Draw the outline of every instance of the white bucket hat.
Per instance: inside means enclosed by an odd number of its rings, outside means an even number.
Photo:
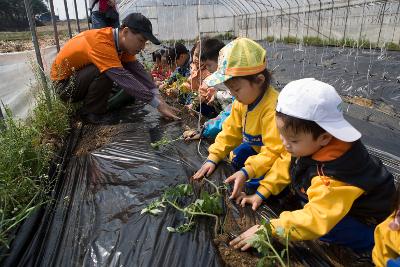
[[[277,111],[287,115],[302,119],[316,122],[319,126],[338,139],[347,142],[352,142],[357,140],[361,137],[361,133],[357,130],[348,122],[343,118],[342,107],[343,103],[341,98],[336,91],[335,88],[330,85],[312,78],[305,78],[288,83],[282,90],[279,95],[276,109]]]

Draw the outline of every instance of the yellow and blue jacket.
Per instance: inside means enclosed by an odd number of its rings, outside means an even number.
[[[394,180],[392,175],[382,166],[382,162],[370,155],[360,141],[349,143],[333,138],[329,144],[318,151],[310,157],[293,158],[290,169],[292,190],[302,198],[308,201],[302,209],[282,212],[278,219],[271,219],[273,233],[289,232],[292,240],[313,240],[325,235],[348,214],[366,223],[379,224],[390,214],[391,203],[395,194]]]
[[[385,221],[377,226],[374,233],[375,245],[372,254],[373,261],[376,266],[381,267],[387,266],[387,262],[390,260],[400,258],[400,230],[396,231],[389,229],[389,224],[393,221],[395,217],[395,213],[394,213],[385,220]]]
[[[231,113],[222,126],[222,130],[217,136],[214,143],[209,148],[209,153],[208,160],[217,163],[224,159],[233,150],[242,143],[248,143],[258,154],[249,157],[245,162],[243,170],[249,179],[265,176],[260,182],[257,192],[262,198],[266,198],[270,195],[280,193],[289,182],[289,174],[290,154],[286,152],[280,138],[275,119],[275,110],[277,101],[278,93],[271,85],[266,91],[263,96],[252,105],[245,105],[235,100],[233,104]]]

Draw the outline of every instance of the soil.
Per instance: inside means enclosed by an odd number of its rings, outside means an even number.
[[[103,146],[112,142],[114,137],[123,131],[127,129],[128,124],[107,125],[93,125],[89,124],[83,126],[82,132],[82,136],[78,143],[74,152],[74,155],[79,156],[87,154],[96,149],[103,147]]]
[[[34,48],[31,36],[29,31],[25,32],[0,32],[0,53],[18,52],[22,51],[33,50]],[[39,45],[42,48],[50,46],[55,45],[54,32],[52,23],[46,23],[46,26],[41,26],[36,28]],[[57,21],[57,28],[59,35],[60,45],[69,39],[68,32],[68,25],[66,21]],[[75,20],[71,20],[70,24],[73,35],[77,34],[77,28]],[[80,20],[80,25],[81,31],[87,30],[87,24],[86,20]]]
[[[380,111],[386,114],[397,117],[399,116],[394,107],[385,103],[381,102],[374,103],[374,101],[370,99],[365,98],[356,96],[352,97],[348,96],[343,96],[344,101],[348,103],[355,104],[361,106],[375,109]]]
[[[258,257],[247,252],[242,252],[233,248],[229,246],[230,239],[228,233],[219,235],[213,240],[219,251],[220,255],[226,266],[233,267],[243,267],[256,266],[259,259]]]

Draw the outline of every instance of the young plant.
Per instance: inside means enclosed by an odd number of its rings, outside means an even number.
[[[254,236],[249,240],[249,244],[251,244],[262,256],[257,265],[258,267],[265,266],[279,266],[284,267],[289,266],[290,262],[289,257],[289,245],[290,233],[295,229],[290,229],[288,233],[285,234],[284,230],[282,228],[276,229],[277,235],[284,240],[285,244],[285,248],[279,253],[277,249],[273,245],[272,231],[272,227],[270,223],[263,219],[259,229]],[[285,261],[285,256],[286,258],[286,264]]]
[[[182,233],[190,231],[194,225],[194,218],[197,216],[206,216],[214,218],[216,222],[214,230],[216,235],[219,227],[219,220],[218,215],[223,214],[222,203],[222,195],[220,190],[225,187],[217,187],[214,183],[206,179],[203,179],[215,188],[215,192],[210,194],[206,192],[202,192],[199,199],[196,200],[185,207],[181,207],[178,203],[179,200],[184,197],[188,197],[193,195],[193,187],[189,184],[181,184],[166,190],[162,196],[161,199],[151,203],[151,204],[141,211],[141,214],[145,213],[149,213],[153,215],[157,215],[161,212],[161,208],[165,208],[166,203],[184,214],[184,216],[187,220],[187,222],[177,227],[167,227],[167,231]]]
[[[162,136],[162,139],[156,142],[150,144],[153,148],[157,149],[163,146],[168,145],[176,141],[184,139],[183,138],[183,136],[181,136],[175,139],[168,139],[168,138],[164,136],[163,138]]]

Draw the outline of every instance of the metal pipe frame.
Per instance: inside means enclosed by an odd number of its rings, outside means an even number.
[[[387,1],[385,1],[381,10],[382,10],[380,14],[380,15],[381,20],[380,27],[378,35],[377,44],[379,46],[380,39],[383,23],[385,17],[385,13],[387,12],[385,12]]]
[[[54,35],[55,40],[56,44],[57,52],[61,51],[60,50],[59,37],[57,28],[57,24],[54,9],[53,0],[49,0],[50,10],[52,22]]]
[[[69,37],[72,38],[72,34],[70,22],[68,10],[67,2],[68,1],[64,0],[64,5],[66,16],[68,28]]]
[[[87,4],[87,0],[84,0],[85,6],[86,17],[87,21],[88,29],[90,29],[89,17]]]
[[[80,27],[79,20],[78,11],[77,7],[76,0],[74,0],[74,5],[75,11],[76,21],[78,33],[80,33]]]

